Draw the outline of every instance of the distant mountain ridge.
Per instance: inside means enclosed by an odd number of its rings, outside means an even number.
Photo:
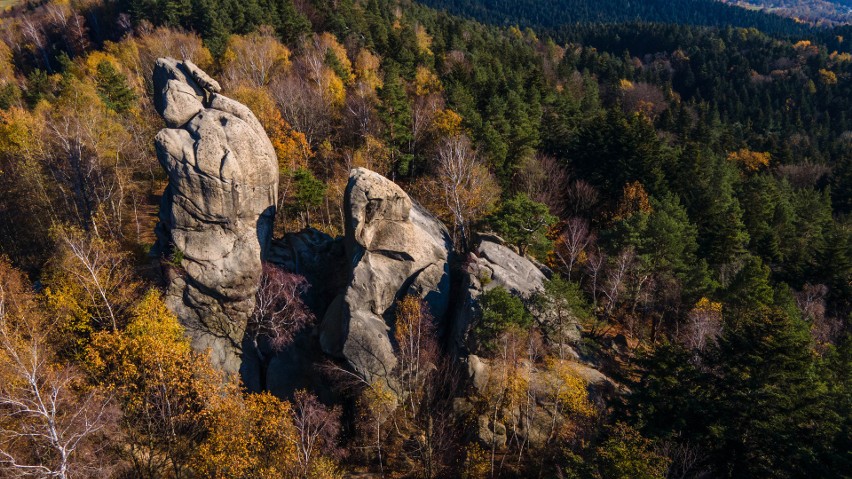
[[[569,24],[643,22],[683,24],[720,27],[754,27],[771,34],[788,36],[805,34],[811,27],[790,19],[760,11],[747,9],[714,0],[556,0],[548,3],[535,0],[419,0],[425,5],[492,24],[515,25],[551,29]]]
[[[852,0],[720,0],[726,3],[752,9],[757,9],[770,13],[792,18],[796,20],[819,25],[825,25],[852,24]]]

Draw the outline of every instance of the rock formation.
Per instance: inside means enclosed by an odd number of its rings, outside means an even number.
[[[345,359],[360,374],[369,380],[387,375],[396,364],[391,338],[395,301],[406,294],[424,298],[435,318],[443,318],[449,305],[450,293],[449,263],[452,250],[451,238],[444,225],[411,199],[398,185],[374,172],[360,168],[351,172],[344,199],[346,216],[344,244],[349,267],[349,281],[345,289],[331,303],[320,327],[320,344],[326,353]]]
[[[219,85],[191,62],[162,58],[157,61],[153,75],[155,107],[168,126],[159,132],[155,140],[158,158],[170,181],[163,196],[157,230],[158,242],[156,251],[171,258],[178,268],[168,274],[167,304],[180,318],[197,350],[211,349],[213,363],[223,371],[234,373],[240,368],[239,352],[248,317],[252,311],[261,272],[261,258],[270,238],[278,185],[278,166],[275,152],[259,121],[247,107],[218,93]]]
[[[465,349],[466,337],[474,320],[479,314],[478,299],[482,292],[501,287],[513,294],[527,299],[537,292],[542,291],[547,278],[539,265],[513,251],[501,238],[491,235],[480,235],[479,244],[468,256],[461,283],[456,296],[456,306],[451,323],[452,331],[452,341],[451,348],[458,355]]]

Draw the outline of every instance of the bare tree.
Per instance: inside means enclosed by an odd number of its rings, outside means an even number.
[[[127,262],[127,258],[114,245],[72,229],[66,229],[60,235],[60,246],[63,252],[58,263],[67,280],[83,290],[88,299],[87,304],[98,326],[116,331],[124,308],[134,297],[135,284],[132,271]]]
[[[615,308],[621,300],[623,294],[627,288],[628,277],[635,261],[635,251],[631,248],[624,248],[606,269],[606,272],[601,291],[606,299],[605,309],[607,314],[611,315]]]
[[[794,293],[797,305],[803,317],[811,323],[811,334],[818,343],[825,344],[829,344],[835,342],[843,329],[843,323],[840,319],[831,317],[826,315],[826,297],[829,290],[826,285],[806,283],[802,288],[802,291]]]
[[[88,30],[86,26],[84,18],[80,15],[68,4],[57,2],[52,2],[45,5],[46,13],[52,25],[52,29],[58,32],[64,40],[68,51],[77,54],[81,54],[85,51],[89,44],[88,37]]]
[[[680,342],[685,346],[695,351],[702,351],[712,342],[718,338],[722,331],[722,312],[720,303],[713,303],[703,298],[689,314],[684,328],[680,331],[679,338]]]
[[[352,90],[352,94],[348,95],[345,102],[345,107],[347,115],[355,130],[361,138],[365,138],[369,136],[375,136],[378,128],[375,106],[377,100],[373,89],[363,82],[359,80],[354,86]]]
[[[84,388],[82,377],[71,368],[55,363],[48,338],[43,334],[53,326],[40,324],[37,319],[13,314],[8,301],[9,292],[0,283],[0,392],[0,436],[0,475],[7,472],[14,477],[53,477],[63,479],[77,476],[96,466],[97,454],[91,454],[96,447],[96,439],[112,420],[110,401],[97,390]]]
[[[437,187],[441,189],[445,205],[452,219],[454,239],[458,245],[467,245],[469,240],[469,227],[471,222],[486,212],[497,198],[497,186],[487,169],[479,161],[469,139],[462,134],[444,139],[437,151]]]
[[[671,440],[665,440],[658,446],[657,451],[660,455],[667,457],[671,460],[668,470],[667,478],[672,479],[685,479],[688,477],[702,477],[709,472],[707,467],[701,464],[707,459],[707,454],[703,452],[701,446],[687,442],[679,442]]]
[[[590,283],[587,290],[592,294],[593,302],[593,306],[596,310],[598,303],[598,288],[602,273],[606,264],[606,257],[599,247],[596,247],[595,250],[589,253],[585,265],[585,270],[588,276]]]
[[[295,393],[292,412],[293,420],[298,436],[297,448],[299,464],[302,476],[306,478],[310,477],[312,466],[318,454],[336,455],[338,452],[336,446],[336,439],[340,429],[341,410],[339,406],[329,407],[324,405],[313,395],[304,390],[300,390]]]
[[[581,180],[575,180],[569,184],[565,192],[565,199],[567,212],[572,215],[577,216],[588,215],[598,203],[599,199],[599,193],[592,185],[585,181]]]
[[[38,51],[42,58],[45,68],[50,73],[54,73],[49,59],[47,48],[48,47],[46,37],[42,23],[38,19],[34,19],[28,15],[22,18],[20,26],[21,32],[26,40],[30,42]]]
[[[275,79],[270,85],[270,92],[278,105],[285,120],[296,130],[304,134],[306,139],[311,146],[315,147],[321,139],[329,135],[332,127],[330,106],[323,97],[320,85],[310,82],[303,72],[310,64],[301,61],[296,63],[295,73],[282,76]]]
[[[223,75],[228,84],[232,86],[244,82],[256,87],[260,87],[268,85],[276,75],[289,67],[289,50],[276,39],[274,31],[271,27],[263,26],[257,31],[244,36],[236,35],[229,40],[228,47],[232,54],[223,69]]]
[[[595,235],[590,231],[588,221],[575,217],[566,221],[554,248],[554,254],[567,273],[567,278],[570,282],[572,273],[577,262],[589,246],[595,242]]]
[[[520,187],[523,192],[527,193],[530,198],[546,205],[554,216],[561,218],[569,211],[565,191],[566,185],[570,185],[570,179],[568,174],[555,158],[547,155],[537,155],[525,162],[519,175]]]
[[[431,129],[438,111],[444,107],[443,97],[439,94],[429,94],[416,97],[412,105],[412,133],[415,147],[419,145],[427,138],[427,132]]]
[[[277,266],[270,263],[264,263],[260,286],[256,296],[256,304],[252,315],[249,320],[248,329],[257,347],[261,338],[266,338],[274,350],[280,350],[287,346],[301,329],[313,320],[313,315],[302,300],[302,296],[307,290],[309,285],[304,277],[288,272]]]
[[[262,369],[266,368],[271,358],[265,351],[267,345],[273,352],[281,350],[291,343],[299,332],[315,318],[303,301],[302,296],[307,290],[309,285],[304,277],[288,272],[277,266],[270,263],[264,263],[259,287],[256,296],[255,307],[247,325],[247,334],[251,339]],[[265,373],[261,373],[261,378],[265,378]]]

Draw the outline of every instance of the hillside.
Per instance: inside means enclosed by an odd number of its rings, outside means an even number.
[[[661,0],[639,1],[615,0],[592,1],[588,0],[560,0],[549,2],[530,0],[509,1],[499,0],[425,0],[421,2],[433,8],[441,9],[488,23],[550,29],[572,24],[601,23],[643,22],[724,27],[728,26],[748,28],[753,27],[765,32],[778,35],[802,35],[807,29],[791,20],[761,12],[742,9],[713,0],[685,0],[667,1]]]
[[[734,0],[725,2],[727,3],[750,9],[755,9],[818,25],[835,25],[852,23],[852,3],[848,0],[808,0],[804,1],[794,0]]]
[[[727,5],[694,0],[677,9],[659,2],[442,2],[450,11],[408,0],[52,0],[27,3],[0,16],[0,477],[222,479],[342,479],[347,477],[652,479],[849,478],[852,398],[852,55],[841,33]]]

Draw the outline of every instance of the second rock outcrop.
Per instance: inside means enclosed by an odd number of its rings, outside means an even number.
[[[450,297],[450,262],[453,243],[445,226],[415,202],[395,183],[374,172],[359,167],[351,172],[344,199],[346,216],[344,245],[349,264],[349,281],[344,291],[337,296],[327,310],[320,327],[320,343],[325,352],[345,360],[368,381],[387,376],[396,364],[392,341],[395,300],[407,295],[414,295],[424,299],[434,317],[442,319],[447,311]]]

